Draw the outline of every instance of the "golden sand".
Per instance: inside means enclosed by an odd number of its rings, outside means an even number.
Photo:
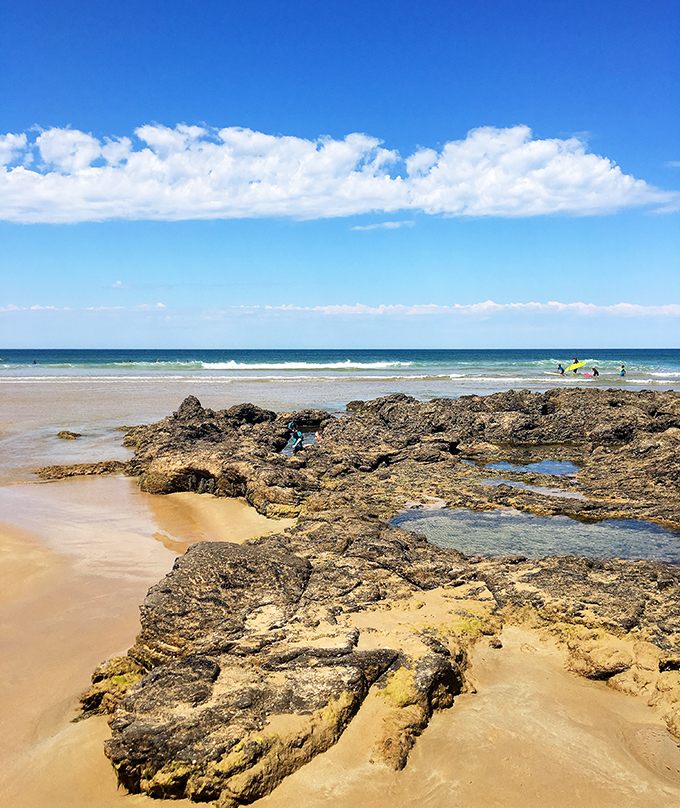
[[[242,541],[249,536],[282,529],[289,523],[268,521],[239,501],[187,494],[154,497],[139,492],[133,481],[118,477],[84,479],[0,488],[0,793],[7,808],[101,808],[159,806],[159,801],[117,790],[114,774],[101,749],[109,730],[104,717],[71,724],[78,711],[78,695],[87,688],[93,668],[104,659],[126,651],[138,630],[138,608],[148,588],[170,570],[176,554],[198,540]],[[458,696],[452,709],[437,713],[413,749],[406,770],[397,773],[369,761],[384,712],[382,700],[372,692],[337,745],[288,778],[257,806],[316,808],[392,808],[403,806],[442,808],[514,808],[549,805],[555,808],[676,808],[680,803],[680,752],[655,715],[642,702],[565,672],[562,651],[526,629],[505,627],[502,649],[490,649],[483,639],[473,652],[471,672],[479,692]],[[357,624],[376,626],[381,641],[399,642],[400,627],[426,612],[444,619],[450,606],[441,592],[424,593],[417,604],[351,616]],[[187,801],[172,801],[168,806],[189,806]]]
[[[139,608],[148,588],[170,570],[176,555],[197,541],[222,540],[240,542],[251,536],[283,529],[290,521],[272,521],[261,516],[243,502],[196,495],[178,494],[163,498],[142,494],[132,481],[121,477],[80,479],[0,488],[0,761],[0,791],[3,806],[10,808],[106,808],[110,805],[158,805],[144,797],[129,797],[117,789],[114,774],[102,751],[102,742],[109,732],[104,717],[71,724],[78,713],[78,697],[88,686],[93,667],[109,657],[127,651],[139,628]]]

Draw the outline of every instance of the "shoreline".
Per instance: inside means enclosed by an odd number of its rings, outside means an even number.
[[[89,685],[92,670],[104,659],[124,652],[139,631],[139,609],[148,588],[171,569],[175,556],[194,542],[208,539],[239,541],[281,525],[274,525],[241,502],[194,495],[171,496],[158,502],[138,491],[134,481],[121,477],[84,479],[0,487],[0,679],[4,683],[0,693],[0,791],[10,808],[42,808],[46,805],[74,808],[106,808],[118,805],[153,805],[147,797],[129,797],[117,786],[114,774],[100,744],[110,732],[105,718],[71,724],[80,710],[79,698]]]

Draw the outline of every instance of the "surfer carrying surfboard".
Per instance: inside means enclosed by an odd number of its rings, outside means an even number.
[[[579,361],[575,356],[574,362],[565,369],[565,372],[573,371],[574,374],[577,374],[578,369],[586,365],[586,361]]]
[[[564,368],[563,368],[561,364],[558,364],[557,373],[558,371],[559,375],[564,376],[565,374]]]

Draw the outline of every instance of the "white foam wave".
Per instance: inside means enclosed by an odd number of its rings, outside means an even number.
[[[342,362],[324,363],[296,362],[272,363],[240,363],[233,360],[228,362],[214,363],[201,363],[203,368],[211,370],[282,370],[286,371],[295,370],[321,370],[386,369],[414,366],[412,362],[384,362],[364,363],[347,360]]]

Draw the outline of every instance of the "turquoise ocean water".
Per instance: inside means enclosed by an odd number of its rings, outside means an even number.
[[[211,382],[217,384],[241,383],[315,385],[349,382],[368,384],[379,382],[381,395],[386,388],[404,391],[421,398],[443,395],[455,396],[468,393],[489,393],[512,388],[544,389],[574,385],[640,388],[672,388],[680,384],[680,349],[584,349],[534,350],[102,350],[0,350],[0,383],[35,381],[100,381],[124,379],[131,382]],[[559,362],[567,368],[574,356],[587,363],[577,374],[568,374],[564,378],[553,375]],[[581,375],[595,365],[601,375],[596,379]],[[626,368],[626,377],[619,376],[622,363]]]

